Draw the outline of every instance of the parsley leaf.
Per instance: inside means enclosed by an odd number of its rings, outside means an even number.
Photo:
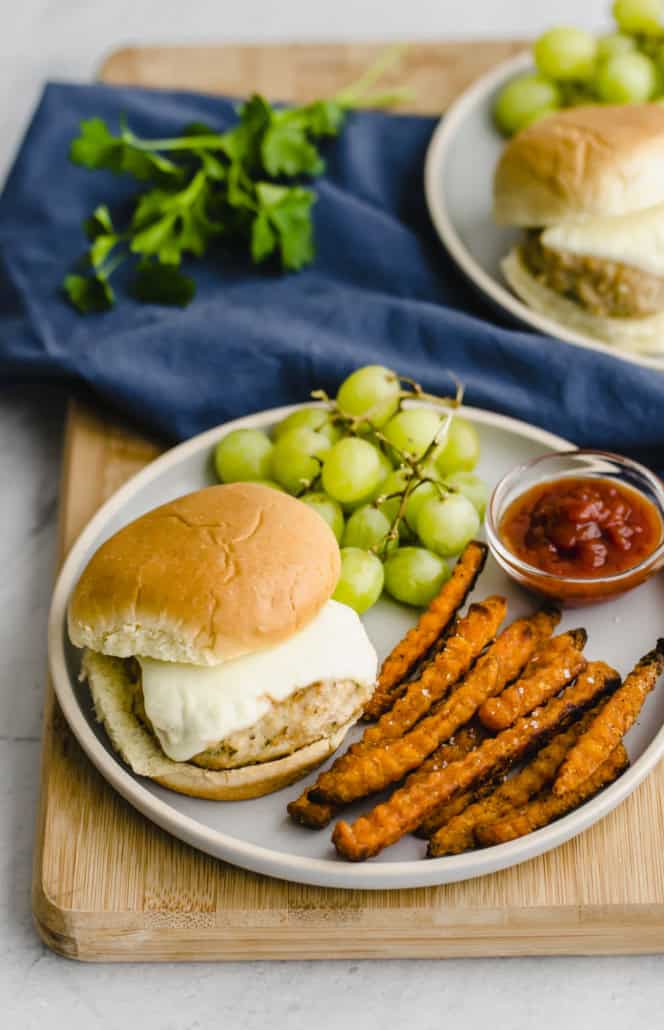
[[[81,135],[71,143],[70,158],[73,163],[85,166],[90,169],[105,169],[117,173],[128,173],[140,180],[168,177],[182,178],[182,169],[171,160],[138,145],[138,139],[132,133],[125,129],[120,137],[113,137],[102,118],[94,118],[81,122]]]
[[[70,274],[65,277],[63,284],[64,291],[75,308],[81,313],[100,312],[110,309],[114,303],[114,292],[109,282],[104,278],[98,275],[87,277],[76,274]]]
[[[196,290],[194,280],[171,265],[161,265],[157,263],[144,263],[139,268],[133,287],[133,292],[137,299],[143,302],[184,307],[188,305],[194,297]]]
[[[256,192],[259,210],[252,226],[252,255],[256,261],[262,260],[275,250],[279,251],[283,267],[290,270],[297,270],[310,262],[314,256],[313,233],[310,212],[315,197],[312,191],[299,187],[287,187],[260,181],[256,187]],[[271,240],[271,248],[267,250],[268,240]]]

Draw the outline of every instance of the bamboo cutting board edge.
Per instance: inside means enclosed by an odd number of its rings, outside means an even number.
[[[240,871],[192,850],[145,821],[111,790],[86,760],[65,725],[49,685],[45,707],[41,795],[34,862],[33,905],[36,926],[45,943],[63,956],[92,961],[299,958],[421,957],[640,953],[664,950],[664,856],[654,828],[664,825],[664,765],[660,765],[636,793],[607,819],[558,850],[509,871],[450,887],[388,892],[337,891],[289,884]],[[129,48],[109,57],[101,74],[105,81],[242,93],[254,87],[284,99],[308,98],[332,91],[357,76],[381,47],[369,44],[300,44],[280,47]],[[60,558],[102,501],[162,450],[111,416],[74,399],[68,414],[61,491]],[[419,94],[418,111],[437,111],[487,67],[521,49],[522,43],[419,44],[406,59],[406,78]]]

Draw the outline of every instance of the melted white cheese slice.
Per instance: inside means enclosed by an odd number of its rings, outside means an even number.
[[[176,761],[185,761],[233,733],[253,725],[268,711],[272,703],[284,700],[299,689],[324,680],[351,680],[363,684],[373,684],[377,673],[377,656],[358,615],[349,606],[330,600],[311,622],[288,640],[274,647],[209,667],[155,660],[137,656],[141,668],[145,710],[166,755]]]
[[[592,216],[580,221],[566,222],[545,229],[542,235],[542,241],[545,246],[559,250],[622,263],[642,270],[653,275],[664,277],[664,203],[630,214],[607,217]]]

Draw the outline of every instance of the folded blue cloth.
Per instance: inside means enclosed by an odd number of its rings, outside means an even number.
[[[367,112],[352,115],[341,137],[328,146],[326,175],[316,182],[315,224],[317,255],[314,264],[297,274],[277,275],[219,255],[189,263],[199,291],[188,309],[139,304],[125,293],[119,273],[118,305],[109,313],[81,316],[66,304],[60,292],[61,280],[85,245],[80,223],[100,202],[119,205],[136,191],[135,181],[71,165],[67,149],[82,119],[101,115],[114,130],[123,112],[138,135],[176,136],[189,121],[204,121],[222,130],[234,123],[233,101],[187,93],[53,83],[45,90],[0,201],[0,380],[55,379],[80,381],[169,438],[183,438],[235,416],[305,398],[315,386],[334,392],[341,378],[359,364],[382,362],[422,382],[431,392],[449,392],[449,369],[465,383],[467,402],[525,419],[584,445],[619,450],[664,468],[664,373],[506,326],[461,277],[434,235],[425,206],[422,179],[423,157],[435,122],[430,118]]]

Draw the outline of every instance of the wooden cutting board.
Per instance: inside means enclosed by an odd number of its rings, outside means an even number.
[[[511,870],[458,885],[389,892],[340,891],[289,884],[239,870],[192,850],[147,822],[110,789],[86,759],[65,725],[49,685],[44,719],[43,776],[33,880],[33,907],[38,930],[47,944],[64,955],[87,960],[164,960],[633,953],[664,950],[664,764],[659,767],[630,799],[601,823],[559,849]],[[380,48],[367,45],[296,45],[275,47],[142,48],[122,50],[107,61],[101,73],[106,82],[178,87],[243,95],[254,89],[280,99],[306,100],[332,93],[364,70]],[[61,492],[60,554],[62,558],[92,514],[122,483],[160,452],[159,443],[142,438],[107,414],[74,400],[69,411]],[[436,113],[485,69],[519,50],[518,43],[413,44],[395,80],[413,87],[412,110]]]

